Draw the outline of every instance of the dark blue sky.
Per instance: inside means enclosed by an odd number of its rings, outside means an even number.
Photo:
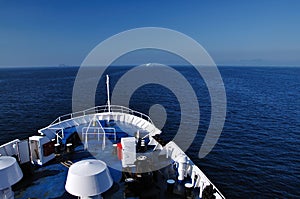
[[[115,34],[128,29],[151,26],[170,28],[181,32],[193,38],[202,45],[219,65],[281,65],[285,66],[300,65],[300,0],[271,0],[201,1],[118,1],[78,1],[74,0],[66,1],[60,0],[38,1],[23,1],[1,0],[0,5],[0,66],[29,66],[56,65],[63,63],[69,65],[80,65],[85,57],[98,43]]]

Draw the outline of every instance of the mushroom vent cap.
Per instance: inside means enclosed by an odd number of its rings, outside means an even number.
[[[10,187],[17,182],[22,179],[23,175],[23,174],[15,158],[14,157],[6,156],[1,156],[0,159],[0,190]]]
[[[92,196],[98,195],[106,191],[113,185],[113,181],[111,177],[110,173],[107,167],[106,163],[100,160],[90,159],[86,159],[88,160],[83,160],[76,163],[72,165],[69,169],[65,186],[65,188],[70,194],[81,197]]]

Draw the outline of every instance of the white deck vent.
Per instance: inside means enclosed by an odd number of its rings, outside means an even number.
[[[65,188],[70,194],[83,198],[101,198],[101,194],[109,189],[113,185],[113,181],[111,177],[110,173],[107,167],[106,163],[100,160],[90,159],[86,159],[88,160],[83,160],[76,163],[72,165],[69,169],[66,183]]]
[[[14,198],[14,194],[12,190],[11,191],[11,186],[18,182],[18,181],[22,179],[23,175],[23,174],[15,158],[8,156],[1,156],[0,159],[0,198],[12,199]]]

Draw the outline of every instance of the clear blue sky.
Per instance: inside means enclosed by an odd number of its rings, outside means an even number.
[[[210,54],[217,64],[228,65],[300,65],[300,0],[267,0],[203,1],[120,1],[71,0],[67,1],[60,0],[38,1],[24,1],[2,0],[0,4],[0,66],[22,66],[57,65],[61,63],[69,65],[80,65],[87,53],[103,40],[117,33],[125,30],[139,27],[154,26],[169,28],[185,33],[199,42]]]

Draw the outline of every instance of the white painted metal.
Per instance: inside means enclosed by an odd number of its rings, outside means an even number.
[[[5,156],[17,156],[19,162],[22,164],[30,161],[29,149],[27,140],[23,140],[16,139],[12,141],[11,141],[0,146],[0,155]]]
[[[107,93],[107,98],[108,112],[110,113],[111,112],[110,101],[110,96],[109,81],[109,77],[110,76],[106,75],[106,79]]]
[[[11,186],[20,180],[23,176],[23,174],[15,158],[14,157],[6,156],[1,156],[0,159],[0,188],[1,190],[5,188],[7,188]]]
[[[18,155],[20,163],[21,164],[26,163],[30,161],[30,154],[28,142],[27,140],[22,140],[18,143],[18,147],[19,157]]]
[[[172,141],[167,144],[163,148],[161,153],[171,157],[172,161],[173,159],[177,165],[180,165],[180,162],[186,161],[185,174],[183,175],[187,175],[191,176],[194,187],[200,187],[200,193],[199,197],[201,198],[202,196],[202,192],[206,186],[210,185],[211,184],[217,191],[217,196],[218,194],[221,198],[225,198],[217,188],[206,176],[198,167],[198,166],[193,163],[188,156],[185,155],[185,153],[181,150],[177,144]],[[186,160],[181,159],[183,155],[187,157],[186,158]],[[195,181],[195,179],[197,175],[197,179]]]
[[[89,123],[96,115],[99,119],[106,120],[110,120],[110,118],[114,118],[117,121],[132,124],[133,120],[136,120],[136,124],[137,124],[139,128],[143,128],[151,134],[152,136],[156,134],[160,134],[162,132],[156,128],[152,121],[148,116],[144,114],[130,109],[126,107],[115,105],[110,105],[110,112],[108,112],[108,105],[102,105],[104,106],[99,106],[79,112],[76,112],[71,114],[67,114],[59,117],[48,126],[37,131],[42,135],[46,135],[50,139],[56,138],[57,136],[56,130],[68,127],[73,124],[77,126],[81,124]]]
[[[11,187],[7,188],[6,188],[2,190],[0,190],[0,198],[3,199],[14,199],[14,193],[11,188]]]
[[[72,195],[84,198],[99,197],[100,194],[106,191],[113,185],[113,181],[111,177],[110,173],[105,162],[99,160],[91,159],[83,160],[73,164],[69,169],[65,186],[65,189]]]
[[[18,182],[18,181],[22,179],[23,175],[23,174],[15,158],[8,156],[1,156],[0,159],[0,198],[8,199],[12,199],[14,198],[14,194],[12,190],[11,191],[11,186]]]
[[[21,141],[18,139],[14,139],[16,140],[11,141],[0,146],[0,154],[3,156],[8,156],[17,155],[17,152],[15,147],[12,147],[17,143]]]
[[[29,137],[29,142],[31,161],[34,164],[42,165],[55,158],[55,154],[53,153],[47,156],[44,155],[43,150],[43,145],[51,141],[50,139],[45,136],[33,136]]]
[[[180,181],[184,180],[184,177],[186,177],[187,167],[188,160],[186,155],[184,154],[183,154],[177,159],[178,165],[178,180]]]
[[[136,160],[136,138],[134,137],[124,137],[126,138],[121,138],[122,152],[122,166],[125,167],[129,167],[133,165]]]

